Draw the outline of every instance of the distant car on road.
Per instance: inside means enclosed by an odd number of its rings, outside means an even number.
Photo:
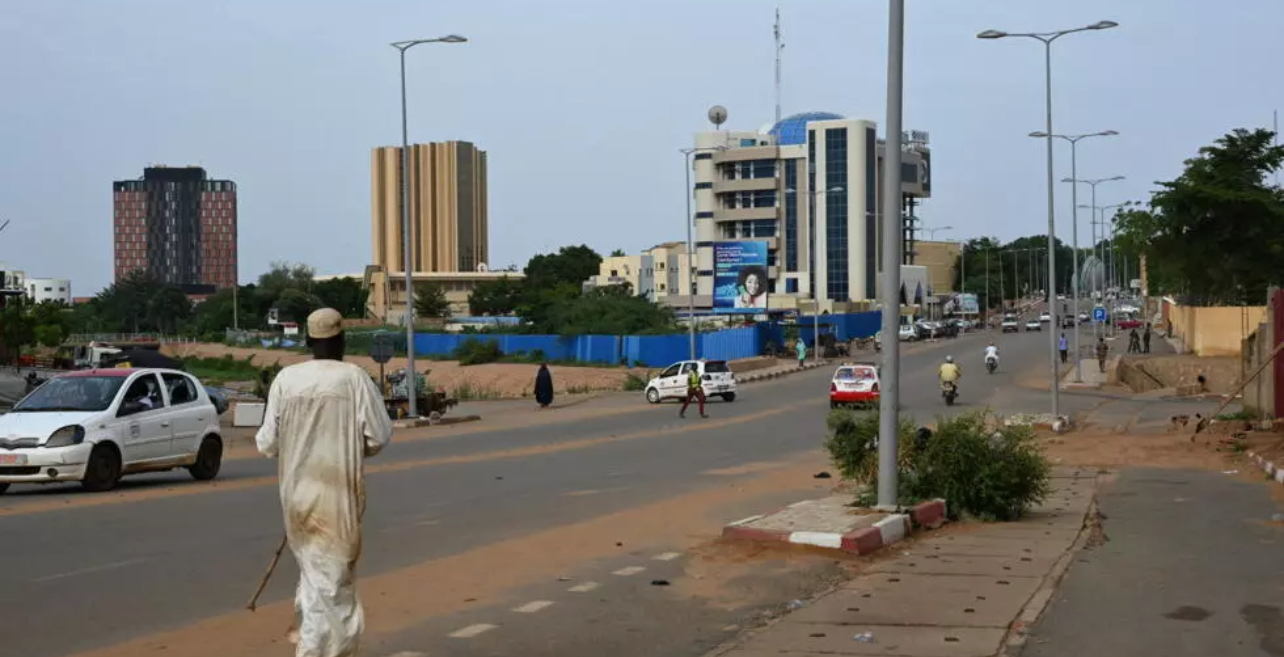
[[[909,324],[900,324],[898,331],[898,339],[901,341],[913,341],[919,339],[919,332],[916,326]]]
[[[1020,326],[1019,321],[1016,315],[1009,314],[1004,316],[1001,325],[1001,332],[1005,333],[1012,332],[1020,332]]]
[[[1037,319],[1030,319],[1025,324],[1025,329],[1028,333],[1028,331],[1042,331],[1042,322]]]
[[[648,382],[645,391],[646,400],[654,405],[665,399],[685,399],[687,394],[687,374],[694,368],[697,372],[706,397],[720,397],[727,402],[735,401],[738,390],[738,384],[726,361],[718,360],[683,361],[673,364]]]
[[[849,405],[864,405],[876,403],[880,400],[880,388],[877,367],[867,364],[845,364],[836,369],[830,383],[830,405],[831,409]]]
[[[1044,323],[1050,323],[1052,320],[1051,314],[1047,312],[1042,312],[1039,316],[1038,321]]]
[[[1117,325],[1119,329],[1128,330],[1143,327],[1144,323],[1140,319],[1130,318],[1126,318],[1118,321]]]
[[[1065,315],[1061,317],[1061,324],[1062,328],[1075,328],[1076,324],[1076,319],[1071,315]]]
[[[191,375],[175,370],[156,368],[112,368],[79,371],[50,379],[0,417],[0,463],[0,494],[14,483],[42,483],[77,481],[89,492],[114,489],[122,475],[186,468],[196,480],[213,480],[220,470],[223,448],[217,410],[204,387]]]

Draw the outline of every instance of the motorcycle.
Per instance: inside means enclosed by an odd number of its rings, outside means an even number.
[[[957,395],[957,385],[953,382],[942,382],[942,394],[945,400],[947,406],[953,406]]]
[[[998,363],[997,358],[991,358],[986,358],[986,368],[988,374],[992,374],[996,371]]]

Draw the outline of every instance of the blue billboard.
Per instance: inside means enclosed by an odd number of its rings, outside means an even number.
[[[766,312],[769,287],[767,263],[768,250],[766,242],[755,241],[714,242],[714,284],[713,307],[714,312],[743,313]]]

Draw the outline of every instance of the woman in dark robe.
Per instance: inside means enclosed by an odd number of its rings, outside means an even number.
[[[535,387],[535,397],[537,402],[541,408],[546,408],[552,403],[554,396],[554,389],[551,374],[546,364],[541,364],[536,376]]]

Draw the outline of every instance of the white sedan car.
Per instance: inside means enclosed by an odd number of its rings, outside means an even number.
[[[122,475],[186,468],[196,480],[213,480],[220,470],[223,451],[217,410],[203,386],[193,376],[176,370],[115,368],[80,371],[53,378],[34,390],[0,419],[0,494],[14,483],[40,483],[78,481],[90,492],[114,489]]]
[[[734,402],[738,391],[738,386],[733,373],[725,360],[698,361],[683,361],[673,364],[648,382],[645,391],[646,400],[654,405],[665,399],[685,399],[687,394],[688,375],[693,368],[697,371],[706,398],[718,396],[727,402]]]

